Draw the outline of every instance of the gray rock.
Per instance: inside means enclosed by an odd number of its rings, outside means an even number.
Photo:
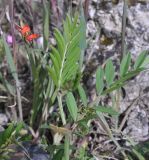
[[[10,156],[10,160],[29,160],[27,159],[34,160],[51,160],[51,158],[49,154],[44,151],[41,147],[36,144],[32,144],[31,142],[23,142],[22,147],[18,146],[20,147],[14,147],[15,153],[14,152],[12,156],[12,153]]]
[[[91,60],[92,65],[88,66],[93,69],[92,73],[95,73],[95,71],[99,65],[104,63],[107,58],[111,58],[114,62],[114,63],[118,71],[119,65],[119,56],[121,52],[121,35],[122,25],[123,3],[121,2],[115,6],[110,3],[105,3],[104,7],[100,1],[92,0],[91,6],[89,8],[89,16],[90,20],[87,24],[87,31],[88,35],[90,39],[89,47],[87,50],[87,56],[85,57],[90,57],[90,54],[93,52]],[[130,113],[127,120],[127,126],[124,131],[127,134],[134,138],[134,140],[140,141],[149,136],[149,128],[148,124],[149,114],[148,104],[149,100],[149,71],[145,71],[147,72],[143,72],[133,80],[129,81],[125,87],[126,95],[125,99],[121,99],[120,113],[123,113],[134,100],[139,97],[138,103],[134,107]],[[144,5],[139,3],[134,6],[129,7],[127,11],[127,15],[126,40],[127,48],[131,53],[133,62],[135,62],[139,54],[144,50],[149,50],[149,23],[148,19],[149,15],[149,2]],[[99,32],[97,29],[99,26],[106,37],[109,37],[113,39],[113,44],[105,46],[100,43],[100,37],[96,39],[95,36]],[[95,87],[94,74],[86,83],[90,91],[92,97],[96,96],[96,92],[93,88],[94,85]],[[104,57],[101,62],[100,56]],[[90,38],[91,34],[92,38]],[[97,67],[94,66],[97,65]]]
[[[1,113],[0,114],[0,125],[2,126],[7,124],[8,122],[8,118],[5,114]]]
[[[134,110],[130,113],[130,115],[128,119],[127,126],[124,131],[125,134],[128,134],[128,132],[130,136],[137,142],[144,140],[145,137],[149,138],[148,137],[149,131],[148,120],[146,112],[138,106],[135,106]]]

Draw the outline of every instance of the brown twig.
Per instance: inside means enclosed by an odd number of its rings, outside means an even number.
[[[87,21],[88,17],[88,13],[89,5],[89,0],[85,0],[84,5],[84,12],[85,18]]]

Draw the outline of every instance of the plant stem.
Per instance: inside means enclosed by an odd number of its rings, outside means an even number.
[[[123,57],[126,52],[125,36],[126,30],[126,26],[127,12],[127,0],[124,0],[123,12],[122,23],[122,44],[121,48],[122,52],[121,50],[121,55],[120,59],[121,61]]]
[[[14,1],[12,0],[11,0],[9,6],[10,4],[10,14],[11,24],[11,28],[13,43],[13,51],[14,61],[16,68],[17,71],[17,62],[16,47],[15,35],[14,30],[14,4],[13,6]],[[23,121],[23,116],[22,105],[21,96],[19,88],[19,82],[18,78],[14,79],[16,80],[16,87],[17,97],[17,101],[19,113],[19,120],[22,121]]]
[[[65,138],[64,151],[64,160],[69,160],[69,150],[70,138],[70,134],[65,134]],[[63,94],[59,93],[57,99],[58,97],[58,101],[60,113],[63,125],[66,125],[66,121],[65,114],[63,109],[62,100],[62,95]]]
[[[64,158],[65,160],[69,160],[69,150],[70,138],[70,134],[66,134],[65,137],[64,151]]]
[[[58,97],[58,103],[61,117],[63,125],[67,124],[66,123],[65,113],[64,112],[62,102],[62,95],[63,94],[59,93],[57,99]]]

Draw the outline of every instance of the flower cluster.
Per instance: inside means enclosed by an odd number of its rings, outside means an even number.
[[[31,31],[30,27],[27,25],[23,25],[25,26],[21,27],[17,25],[15,26],[16,28],[21,34],[25,39],[25,41],[30,42],[34,41],[33,40],[38,38],[39,36],[39,34],[33,34]]]

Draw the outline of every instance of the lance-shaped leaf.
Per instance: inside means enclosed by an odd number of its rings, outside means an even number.
[[[74,121],[78,120],[77,119],[77,114],[78,110],[76,102],[74,97],[72,93],[73,92],[69,92],[66,97],[67,108],[68,108],[70,114]]]
[[[107,106],[109,107],[102,106],[98,106],[94,108],[96,109],[95,110],[99,112],[106,113],[107,113],[114,116],[118,116],[120,114],[113,109],[114,108]]]
[[[130,65],[131,59],[131,55],[129,52],[128,54],[123,57],[125,58],[123,58],[121,63],[120,66],[120,76],[124,76],[128,71]]]
[[[83,87],[82,88],[81,84],[79,84],[78,87],[79,94],[81,98],[82,103],[83,101],[84,106],[87,106],[87,97]]]
[[[13,77],[15,80],[16,81],[18,81],[18,76],[15,64],[14,63],[12,55],[7,43],[6,42],[5,36],[3,34],[2,38],[3,36],[3,41],[6,55],[7,63],[8,61],[9,68]]]
[[[115,70],[111,59],[108,59],[107,64],[106,62],[105,72],[106,80],[109,87],[112,83],[114,79],[115,75]]]
[[[49,14],[50,10],[49,12],[50,6],[50,2],[45,3],[47,2],[45,1],[43,1],[43,30],[44,44],[44,49],[46,50],[48,46],[49,31],[49,17],[50,19]]]
[[[103,90],[104,86],[103,77],[104,79],[104,72],[102,68],[100,67],[99,67],[96,72],[96,89],[98,94],[101,94]]]
[[[138,57],[134,65],[134,69],[136,69],[140,67],[143,63],[144,62],[147,55],[147,51],[143,51]]]

